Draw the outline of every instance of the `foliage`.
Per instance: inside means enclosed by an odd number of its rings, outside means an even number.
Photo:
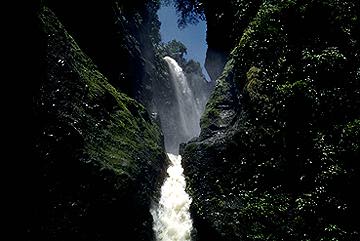
[[[187,49],[185,45],[181,42],[174,39],[174,40],[171,41],[165,44],[164,45],[162,51],[165,56],[167,56],[171,57],[180,62],[183,62],[184,60],[184,55],[188,54],[187,53]]]
[[[279,1],[265,0],[249,8],[242,8],[252,1],[230,1],[237,15],[232,15],[230,10],[223,12],[225,2],[206,15],[208,22],[216,22],[221,14],[229,26],[236,22],[243,25],[236,32],[233,27],[224,28],[222,34],[207,36],[209,47],[217,46],[233,33],[235,41],[226,66],[207,105],[202,121],[202,132],[200,138],[187,146],[182,154],[189,187],[193,200],[193,214],[199,240],[357,240],[360,236],[360,231],[354,220],[360,214],[358,204],[360,200],[353,193],[360,178],[358,125],[360,104],[359,47],[359,1],[305,1],[285,0]]]
[[[189,24],[196,24],[201,20],[205,20],[204,10],[203,6],[204,2],[203,0],[163,0],[163,4],[167,5],[174,4],[177,11],[180,15],[180,16],[178,20],[178,25],[180,28],[184,28]]]
[[[120,231],[124,236],[131,235],[133,240],[150,240],[152,236],[152,220],[149,210],[152,198],[156,195],[163,172],[167,163],[165,154],[163,150],[162,137],[159,127],[152,121],[142,105],[115,89],[98,69],[91,59],[86,55],[50,9],[43,7],[39,14],[39,24],[42,29],[45,44],[44,57],[46,64],[37,95],[34,95],[34,109],[36,116],[34,130],[36,137],[34,145],[36,160],[39,167],[39,196],[37,202],[37,219],[28,230],[28,240],[61,240],[74,238],[80,240],[117,240]]]

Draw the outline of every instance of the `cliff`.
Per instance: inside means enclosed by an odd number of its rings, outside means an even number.
[[[204,14],[206,18],[208,28],[207,29],[207,39],[208,49],[207,49],[205,66],[212,80],[215,81],[221,74],[231,51],[238,41],[242,33],[256,13],[262,0],[243,1],[224,0],[221,5],[214,1],[197,1],[201,2]]]
[[[227,62],[206,107],[201,123],[201,137],[187,144],[182,153],[188,191],[193,198],[192,211],[197,240],[356,240],[360,238],[360,231],[356,221],[359,214],[359,199],[354,192],[360,180],[359,149],[360,70],[359,47],[359,3],[355,1],[287,1],[280,1],[199,1],[208,22],[207,40],[210,50],[221,47],[221,53],[228,54]]]
[[[69,0],[60,1],[52,0],[45,0],[45,4],[55,12],[66,28],[69,33],[98,67],[100,72],[105,76],[114,87],[143,104],[149,111],[152,106],[152,83],[156,75],[154,72],[154,63],[157,61],[155,57],[156,48],[160,41],[160,23],[157,17],[156,13],[160,5],[159,0],[145,0],[123,1],[114,0],[106,1],[102,1],[96,0],[91,2],[84,0],[73,1]]]
[[[153,239],[152,220],[149,210],[158,193],[160,185],[165,175],[164,170],[168,164],[163,145],[163,138],[159,127],[148,114],[145,107],[134,100],[118,90],[128,91],[120,86],[124,83],[134,84],[133,76],[125,75],[123,81],[118,83],[107,69],[106,60],[101,58],[103,48],[110,50],[111,46],[106,45],[106,35],[95,54],[95,39],[87,39],[89,32],[81,34],[92,27],[75,29],[74,24],[83,22],[73,20],[68,33],[66,24],[73,16],[70,8],[68,13],[59,11],[64,20],[64,25],[48,7],[41,6],[38,13],[37,37],[39,60],[42,64],[33,82],[31,92],[33,103],[33,119],[30,126],[34,137],[32,159],[34,163],[38,180],[33,181],[32,196],[27,197],[33,206],[27,221],[27,240],[117,240],[131,237],[130,240],[149,240]],[[122,63],[129,63],[125,56],[114,56]],[[101,30],[101,26],[93,25],[94,33]],[[79,36],[72,37],[69,32],[76,32]],[[94,61],[82,49],[83,42],[86,50]],[[112,83],[117,83],[120,87],[115,88]],[[145,66],[141,66],[140,70],[145,72]],[[127,54],[132,54],[132,49],[128,49]],[[101,18],[97,21],[106,21]],[[111,58],[108,63],[113,63]]]

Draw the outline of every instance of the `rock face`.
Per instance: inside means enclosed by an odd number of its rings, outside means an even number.
[[[28,198],[35,199],[36,217],[27,224],[28,240],[123,240],[153,240],[152,217],[149,212],[152,200],[158,191],[167,165],[167,158],[164,151],[162,135],[158,125],[154,123],[143,106],[133,99],[118,91],[110,82],[116,82],[112,74],[107,69],[105,60],[98,56],[107,52],[99,52],[88,54],[98,61],[100,67],[109,78],[105,77],[68,32],[65,27],[48,7],[41,7],[39,11],[39,32],[44,48],[40,55],[43,64],[41,74],[36,81],[38,88],[34,88],[33,93],[35,120],[32,127],[35,136],[34,159],[39,168],[37,172],[41,175],[37,184],[38,196]],[[94,50],[86,39],[80,39],[80,43],[85,43],[85,48]],[[120,84],[133,81],[132,77],[126,75]],[[71,27],[73,32],[90,30],[77,25],[77,31]],[[65,19],[74,17],[69,9],[69,17],[63,12]],[[99,48],[110,47],[99,44]],[[121,63],[128,63],[126,58]],[[144,66],[139,70],[144,71]]]
[[[95,0],[90,2],[85,0],[74,1],[70,0],[59,1],[55,0],[45,0],[46,5],[55,12],[66,28],[69,33],[93,61],[113,86],[143,104],[149,110],[152,104],[152,83],[157,76],[154,72],[155,52],[156,45],[160,43],[160,36],[159,32],[160,24],[156,14],[159,7],[159,0],[141,0],[127,1],[111,0],[107,1]]]
[[[360,106],[360,26],[359,22],[360,6],[358,1],[287,1],[225,1],[221,3],[212,1],[202,1],[208,25],[208,38],[209,49],[215,49],[230,36],[233,41],[228,60],[207,105],[201,121],[201,134],[199,138],[187,144],[182,152],[184,169],[187,177],[188,191],[193,199],[191,209],[198,240],[360,240],[360,230],[356,220],[360,213],[358,196],[354,193],[360,180],[359,150]],[[215,27],[222,18],[227,27],[220,30]],[[239,30],[234,31],[233,23],[238,23]],[[218,7],[209,9],[214,5]]]
[[[186,76],[188,80],[190,89],[192,89],[194,96],[196,100],[197,104],[200,108],[201,113],[205,110],[205,106],[208,100],[210,95],[213,90],[215,85],[215,81],[207,81],[204,76],[201,68],[200,63],[197,62],[193,60],[189,60],[184,63],[182,67]]]
[[[207,23],[207,39],[208,47],[206,57],[205,65],[210,77],[214,82],[220,76],[231,51],[241,36],[242,33],[256,13],[258,8],[262,1],[261,0],[245,1],[224,0],[221,5],[214,1],[199,1],[204,7],[203,11],[206,17]]]

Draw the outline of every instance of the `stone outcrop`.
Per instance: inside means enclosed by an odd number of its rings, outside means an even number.
[[[80,38],[79,42],[84,43],[92,58],[98,60],[99,68],[77,42],[76,38],[69,34],[66,27],[47,6],[41,6],[38,12],[39,38],[43,44],[40,53],[40,60],[43,64],[35,83],[39,84],[33,90],[33,115],[32,126],[34,136],[33,145],[33,160],[38,168],[35,172],[40,173],[36,188],[36,197],[31,197],[35,206],[34,218],[29,218],[27,230],[28,240],[117,240],[131,237],[130,240],[149,240],[153,239],[152,218],[149,211],[152,202],[156,197],[165,174],[164,172],[168,163],[164,150],[163,139],[160,128],[149,115],[145,108],[135,100],[122,93],[111,84],[117,80],[112,79],[98,53],[91,53],[89,41]],[[125,76],[124,81],[134,81],[131,77]],[[77,29],[70,27],[74,34]],[[108,78],[99,69],[108,74]]]
[[[359,198],[353,193],[360,179],[359,153],[359,111],[360,107],[359,64],[359,3],[355,1],[288,1],[201,1],[208,24],[207,38],[209,49],[216,48],[231,38],[232,42],[227,62],[207,105],[201,121],[201,137],[187,144],[182,151],[185,173],[187,177],[188,191],[192,197],[192,214],[197,232],[195,236],[199,240],[357,240],[360,231],[356,224],[359,213]],[[216,30],[216,23],[222,19],[227,27]]]

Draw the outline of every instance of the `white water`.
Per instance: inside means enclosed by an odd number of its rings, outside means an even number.
[[[167,63],[169,67],[170,72],[175,88],[176,96],[178,103],[179,107],[178,111],[180,116],[180,126],[185,135],[186,140],[184,142],[189,140],[194,137],[200,135],[200,127],[199,123],[201,115],[201,111],[195,98],[190,88],[187,80],[182,69],[176,61],[170,57],[167,56],[163,58]]]
[[[189,208],[191,203],[191,199],[185,191],[186,183],[183,174],[183,169],[181,165],[181,156],[167,153],[171,161],[171,164],[167,171],[168,175],[169,175],[165,181],[161,189],[161,197],[158,206],[150,210],[154,220],[154,229],[157,241],[191,241],[192,221],[190,217]]]
[[[167,153],[171,163],[167,171],[168,175],[161,189],[161,195],[159,203],[150,210],[153,217],[154,223],[153,227],[157,241],[191,241],[192,223],[189,210],[191,199],[185,190],[186,186],[185,178],[183,174],[183,169],[181,165],[181,156]],[[177,131],[171,131],[170,133],[177,136],[172,136],[171,146],[170,144],[168,151],[177,153],[180,143],[189,141],[192,138],[200,134],[200,124],[201,108],[196,101],[192,91],[182,69],[175,60],[169,57],[163,58],[168,63],[172,83],[173,83],[177,105],[170,113],[174,113],[179,118],[175,120],[173,127]]]

